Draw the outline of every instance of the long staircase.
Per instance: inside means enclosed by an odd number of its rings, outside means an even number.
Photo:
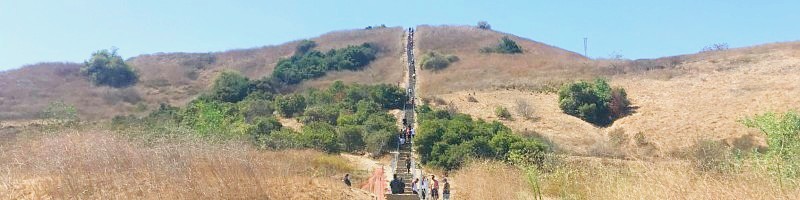
[[[404,193],[400,194],[388,194],[385,196],[387,200],[419,200],[418,196],[412,193],[412,183],[414,178],[421,176],[422,172],[420,169],[416,169],[416,164],[411,142],[406,142],[406,143],[398,146],[397,151],[393,160],[394,172],[405,184]],[[408,124],[407,128],[413,128],[414,126],[415,90],[416,77],[415,72],[414,51],[413,53],[414,45],[414,30],[409,28],[407,32],[406,48],[407,60],[408,80],[407,95],[410,97],[404,106],[404,119]],[[410,170],[407,166],[407,162],[411,163]]]

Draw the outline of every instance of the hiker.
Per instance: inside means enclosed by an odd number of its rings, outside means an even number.
[[[408,173],[410,173],[411,163],[410,156],[407,156],[406,161],[407,174]]]
[[[412,194],[418,194],[418,188],[419,178],[415,178],[413,182],[412,183]]]
[[[398,179],[397,174],[395,174],[393,175],[393,179],[390,183],[390,186],[392,194],[401,194],[403,189],[404,189],[404,183]]]
[[[415,134],[414,128],[410,128],[409,133],[410,131],[410,135],[412,139],[414,138]]]
[[[349,173],[345,174],[345,175],[343,179],[343,182],[349,187],[351,187],[351,181],[349,175]]]
[[[428,188],[429,186],[427,178],[426,178],[423,176],[418,189],[419,193],[420,199],[425,199],[427,198]]]
[[[439,196],[438,189],[438,182],[435,178],[435,175],[431,175],[431,180],[433,181],[433,185],[431,189],[431,196],[433,200],[437,200]]]
[[[444,185],[443,187],[442,194],[443,200],[449,200],[450,198],[450,185],[447,180],[447,178],[443,178]]]
[[[405,143],[405,138],[401,136],[399,137],[400,145],[404,145]]]

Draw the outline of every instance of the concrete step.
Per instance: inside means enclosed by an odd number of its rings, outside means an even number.
[[[386,196],[386,200],[419,200],[419,198],[417,195],[409,193],[405,193],[407,194],[387,194]]]

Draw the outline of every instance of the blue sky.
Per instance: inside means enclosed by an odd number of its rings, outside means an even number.
[[[741,1],[737,0],[715,1],[589,1],[585,2],[537,1],[451,1],[447,0],[361,1],[326,1],[322,0],[278,1],[131,0],[127,1],[100,0],[0,0],[0,70],[17,68],[23,65],[46,61],[63,61],[80,62],[88,58],[92,51],[116,46],[124,57],[160,52],[206,52],[280,44],[288,41],[316,36],[334,30],[361,28],[370,25],[382,24],[407,27],[422,24],[464,24],[473,25],[480,20],[488,21],[495,30],[511,33],[576,52],[583,52],[583,37],[589,37],[589,56],[595,58],[618,54],[630,59],[647,58],[693,53],[710,44],[725,42],[733,48],[773,42],[800,40],[800,1]]]

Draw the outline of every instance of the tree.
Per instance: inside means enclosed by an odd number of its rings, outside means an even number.
[[[301,40],[296,48],[295,54],[300,55],[307,53],[310,50],[316,47],[317,45],[314,41],[310,40]]]
[[[211,98],[221,101],[234,103],[238,102],[242,100],[247,96],[249,92],[250,82],[248,78],[241,75],[235,72],[226,71],[220,74],[216,79],[213,85],[211,92]]]
[[[505,36],[501,39],[499,44],[493,47],[485,47],[480,50],[483,53],[495,53],[510,54],[523,53],[523,50],[517,43],[506,36]]]
[[[363,128],[356,126],[343,126],[338,128],[337,132],[339,141],[341,141],[344,150],[349,152],[353,152],[364,149],[366,145],[364,139],[364,132]]]
[[[299,139],[302,144],[307,147],[312,148],[316,148],[324,151],[330,153],[335,153],[340,151],[340,145],[337,138],[337,134],[334,127],[332,125],[324,123],[315,122],[305,125]]]
[[[612,89],[604,79],[597,79],[592,83],[581,81],[563,86],[559,91],[559,107],[567,114],[575,116],[593,124],[602,126],[610,124],[612,120],[623,115],[627,111],[629,102],[626,94],[622,88],[616,88]]]
[[[306,107],[306,100],[302,95],[298,94],[293,94],[291,95],[279,96],[275,98],[274,105],[275,109],[284,117],[290,117],[298,113],[303,112]]]
[[[477,23],[477,27],[481,29],[488,30],[492,29],[491,28],[491,26],[488,22],[484,21],[480,21]]]
[[[110,50],[101,50],[94,52],[89,60],[84,62],[84,66],[81,68],[81,72],[89,78],[95,85],[104,85],[117,88],[127,87],[135,84],[138,80],[138,76],[136,72],[124,62],[121,56],[117,54],[117,48],[113,48]]]
[[[274,131],[278,131],[279,130],[283,127],[281,123],[276,119],[272,117],[260,117],[253,121],[255,122],[253,127],[249,130],[250,135],[254,137],[257,137],[267,135]]]
[[[501,39],[501,43],[498,47],[499,53],[506,53],[510,54],[521,53],[523,52],[521,47],[515,42],[506,36]]]

